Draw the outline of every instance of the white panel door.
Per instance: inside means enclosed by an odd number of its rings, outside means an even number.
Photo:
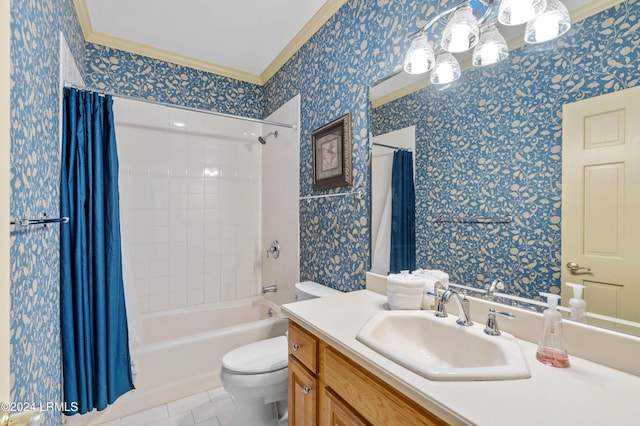
[[[563,304],[566,305],[573,292],[564,283],[573,282],[584,284],[588,311],[640,323],[640,88],[638,87],[565,105],[563,111],[562,214],[562,286]]]

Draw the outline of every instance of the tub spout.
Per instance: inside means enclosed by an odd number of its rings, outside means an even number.
[[[277,285],[273,284],[275,285],[263,286],[262,289],[262,293],[275,292],[277,292]]]

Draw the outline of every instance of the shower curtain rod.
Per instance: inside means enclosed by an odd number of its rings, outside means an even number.
[[[403,151],[411,151],[411,149],[409,148],[403,147],[399,147],[385,144],[379,143],[375,143],[375,142],[371,144],[374,146],[378,146],[391,149]]]
[[[293,124],[278,122],[235,115],[185,106],[143,98],[113,93],[96,91],[85,87],[79,86],[66,81],[62,84],[66,88],[72,88],[80,90],[91,91],[99,94],[100,95],[109,95],[116,98],[138,101],[155,105],[184,110],[192,112],[197,112],[227,118],[248,121],[263,124],[294,129],[296,129],[297,125]]]

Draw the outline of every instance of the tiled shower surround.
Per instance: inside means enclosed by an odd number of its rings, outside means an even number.
[[[261,281],[261,270],[262,146],[256,140],[262,130],[259,124],[116,98],[114,104],[120,171],[121,214],[125,283],[132,283],[142,312],[158,311],[258,294]]]

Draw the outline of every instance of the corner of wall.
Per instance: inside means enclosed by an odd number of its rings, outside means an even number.
[[[8,401],[10,397],[10,315],[10,285],[9,262],[9,223],[10,175],[9,171],[10,167],[10,9],[9,2],[0,2],[0,9],[0,200],[4,200],[0,204],[0,401]]]

